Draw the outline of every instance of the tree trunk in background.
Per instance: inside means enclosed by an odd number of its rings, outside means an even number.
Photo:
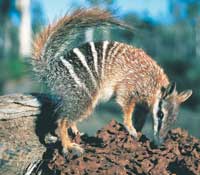
[[[17,5],[19,10],[21,14],[21,20],[19,34],[20,52],[20,53],[22,57],[30,57],[31,55],[31,19],[30,4],[30,0],[17,0]]]

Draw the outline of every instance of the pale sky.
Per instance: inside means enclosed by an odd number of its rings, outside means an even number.
[[[169,13],[168,8],[168,1],[166,0],[116,0],[116,8],[121,10],[120,11],[123,13],[129,12],[133,12],[137,14],[142,16],[147,15],[150,17],[159,21],[168,20]],[[87,7],[85,0],[75,0],[77,1],[71,0],[42,0],[44,1],[39,1],[42,3],[45,14],[46,15],[47,23],[52,21],[58,17],[61,16],[71,9],[76,4],[81,4],[81,7]]]

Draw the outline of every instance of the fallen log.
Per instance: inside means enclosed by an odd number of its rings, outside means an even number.
[[[45,134],[51,129],[53,128],[52,124],[54,113],[55,115],[54,109],[58,102],[58,98],[49,96],[44,94],[15,94],[11,95],[0,96],[0,174],[6,174],[11,175],[18,174],[22,174],[23,170],[32,162],[42,159],[43,152],[45,151],[45,146],[43,146]]]

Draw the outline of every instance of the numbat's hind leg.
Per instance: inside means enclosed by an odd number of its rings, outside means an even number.
[[[68,134],[67,129],[71,127],[70,126],[67,120],[65,119],[61,119],[58,123],[58,127],[60,134],[61,143],[63,148],[63,153],[66,154],[70,151],[74,152],[79,155],[81,155],[84,151],[84,149],[79,145],[75,143],[71,142],[71,141]]]

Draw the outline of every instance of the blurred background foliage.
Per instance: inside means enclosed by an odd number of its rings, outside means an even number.
[[[186,129],[195,136],[200,137],[200,115],[199,117],[200,109],[200,0],[168,0],[168,7],[170,12],[169,21],[159,21],[153,18],[147,13],[140,15],[131,10],[121,13],[120,8],[115,0],[85,0],[86,6],[99,6],[108,10],[117,17],[123,20],[134,28],[133,32],[122,30],[116,32],[116,29],[92,30],[86,31],[85,36],[82,36],[82,41],[88,41],[92,39],[97,40],[104,39],[115,40],[125,42],[133,45],[142,48],[161,65],[169,76],[171,80],[177,82],[177,86],[178,90],[193,89],[193,95],[181,108],[177,125]],[[0,89],[0,95],[9,93],[24,92],[46,91],[41,84],[37,83],[32,75],[31,67],[27,63],[31,55],[31,51],[28,45],[31,45],[31,38],[45,26],[47,25],[46,15],[41,2],[36,0],[0,0]],[[122,121],[121,113],[112,99],[110,103],[102,104],[98,106],[89,122],[93,122],[90,129],[86,124],[88,121],[79,126],[85,131],[92,132],[106,123],[114,116],[118,116],[117,120]],[[72,3],[72,9],[81,6],[78,0]],[[148,121],[145,130],[147,133],[152,129]],[[29,26],[31,31],[29,32]]]

